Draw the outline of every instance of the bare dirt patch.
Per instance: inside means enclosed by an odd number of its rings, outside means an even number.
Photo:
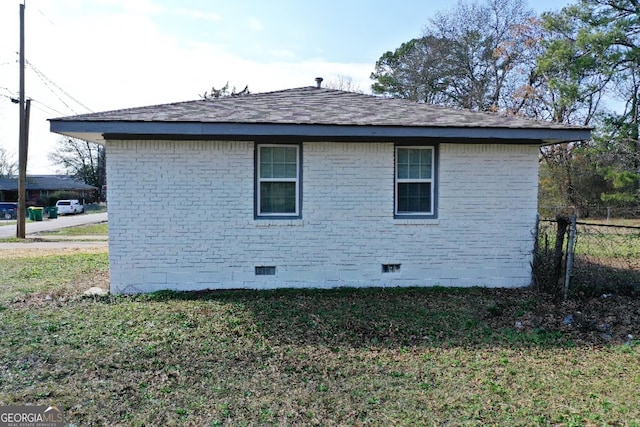
[[[596,345],[621,344],[640,339],[640,302],[638,298],[622,294],[608,293],[590,297],[579,295],[566,301],[560,301],[547,294],[531,289],[505,289],[497,290],[485,290],[494,300],[490,303],[484,321],[494,330],[512,328],[519,333],[545,332],[560,333],[567,339],[582,345]]]
[[[20,297],[16,298],[12,301],[12,307],[17,308],[26,309],[38,307],[65,307],[71,302],[81,298],[86,297],[85,292],[91,288],[99,288],[108,292],[110,283],[109,272],[105,271],[96,271],[83,275],[81,280],[71,282],[61,285],[55,289],[30,293]]]

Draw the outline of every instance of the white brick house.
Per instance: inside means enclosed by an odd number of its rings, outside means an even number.
[[[541,145],[589,138],[589,129],[433,106],[326,89],[311,87],[208,101],[196,101],[85,115],[51,120],[51,131],[106,144],[108,154],[109,236],[112,293],[131,293],[170,289],[183,290],[249,288],[367,286],[461,286],[514,287],[529,285],[537,204],[538,150]]]

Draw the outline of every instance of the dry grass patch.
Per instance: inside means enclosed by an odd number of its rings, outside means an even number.
[[[71,256],[79,254],[87,254],[108,253],[108,246],[93,246],[70,248],[59,248],[29,247],[30,243],[28,242],[23,243],[24,248],[12,249],[0,249],[0,259],[8,259],[31,258],[35,259],[43,257],[54,256]]]
[[[99,286],[108,289],[108,248],[98,248],[92,247],[68,249],[46,249],[37,247],[32,249],[4,250],[0,251],[0,305],[9,301],[23,301],[27,299],[50,298],[61,298],[65,300],[81,295],[85,290],[92,286]]]

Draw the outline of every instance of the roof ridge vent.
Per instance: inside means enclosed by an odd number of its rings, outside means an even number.
[[[316,77],[315,80],[317,84],[317,88],[320,89],[321,87],[321,86],[323,79],[322,77]]]

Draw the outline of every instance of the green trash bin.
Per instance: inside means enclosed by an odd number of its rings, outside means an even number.
[[[58,212],[58,208],[56,207],[50,207],[49,210],[49,219],[55,219],[59,216],[57,214]]]
[[[36,221],[42,221],[43,219],[43,212],[44,208],[40,207],[34,207],[32,208],[33,216],[33,220]]]
[[[34,219],[32,207],[28,207],[27,210],[28,215],[28,219],[33,221]]]

